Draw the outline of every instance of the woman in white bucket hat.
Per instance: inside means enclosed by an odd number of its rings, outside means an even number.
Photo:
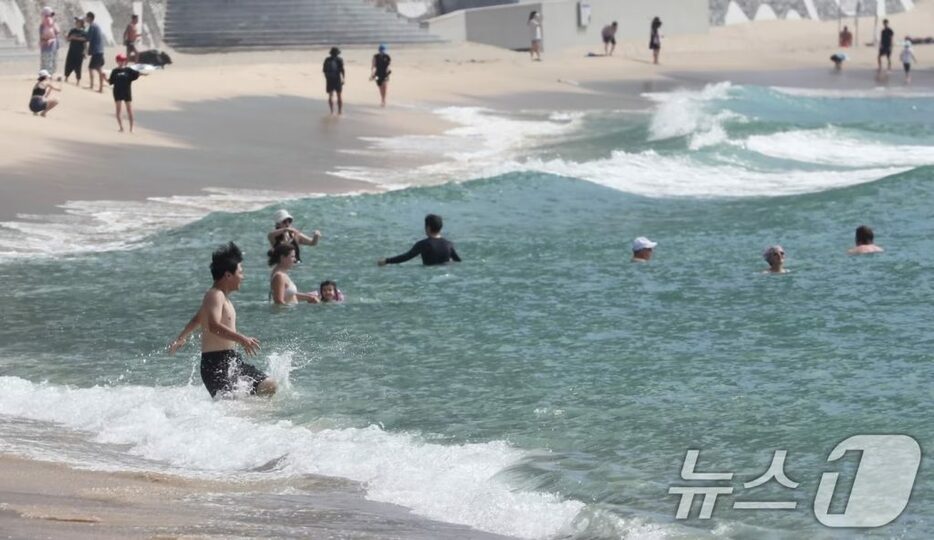
[[[301,262],[300,253],[300,245],[316,246],[322,236],[320,231],[314,230],[311,237],[304,234],[293,226],[294,219],[288,211],[284,209],[279,209],[274,214],[275,229],[266,235],[272,247],[282,244],[291,244],[295,249],[295,258],[297,262]]]

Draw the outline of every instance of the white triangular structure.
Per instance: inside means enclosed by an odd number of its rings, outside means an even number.
[[[808,13],[808,17],[812,20],[819,21],[820,19],[819,15],[814,4],[814,0],[804,0],[805,7]]]
[[[903,7],[906,11],[914,8],[914,5],[913,0],[901,0],[901,3]]]
[[[112,17],[102,0],[81,0],[80,3],[83,12],[93,12],[95,15],[95,23],[99,26],[106,45],[111,46],[116,44],[113,34],[113,26],[114,22]]]
[[[800,14],[795,10],[793,9],[789,9],[786,13],[784,18],[786,19],[784,20],[801,20],[802,18]]]
[[[725,15],[724,24],[727,25],[748,23],[749,19],[739,6],[734,1],[730,1]]]
[[[18,45],[26,45],[25,28],[25,19],[15,0],[0,0],[0,23],[4,23],[9,29],[16,41]]]
[[[753,19],[756,21],[777,20],[778,18],[774,10],[767,4],[764,3],[759,6]]]

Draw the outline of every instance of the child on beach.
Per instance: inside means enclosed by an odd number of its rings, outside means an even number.
[[[47,70],[43,69],[38,72],[38,78],[33,88],[29,106],[30,111],[35,115],[39,115],[45,117],[47,113],[58,104],[58,101],[49,97],[52,91],[61,91],[51,84],[51,75]]]
[[[900,54],[900,59],[903,65],[905,76],[905,83],[910,85],[911,79],[911,69],[912,63],[917,61],[913,54],[911,47],[912,47],[912,42],[906,38],[902,52]]]
[[[127,67],[127,58],[125,54],[121,53],[116,56],[116,60],[118,67],[112,70],[107,82],[113,87],[113,95],[115,103],[115,107],[116,117],[120,132],[124,131],[122,116],[122,104],[125,104],[129,123],[129,130],[132,134],[134,127],[134,119],[132,107],[132,99],[131,86],[132,82],[138,79],[141,73],[131,68]]]

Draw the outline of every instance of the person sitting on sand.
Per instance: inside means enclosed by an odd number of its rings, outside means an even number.
[[[394,257],[379,259],[377,263],[381,266],[406,262],[420,254],[424,266],[445,264],[451,261],[462,262],[455,249],[453,243],[441,236],[441,232],[443,225],[442,216],[430,214],[425,217],[425,232],[428,237],[415,243],[408,252]]]
[[[648,262],[652,256],[657,243],[652,241],[645,237],[637,237],[632,244],[632,248],[633,256],[630,262]]]
[[[300,251],[300,245],[316,246],[322,236],[319,230],[314,230],[311,237],[307,236],[297,229],[293,227],[294,220],[287,210],[281,209],[276,211],[274,215],[275,225],[275,229],[268,234],[267,238],[272,247],[282,244],[287,244],[293,246],[295,250],[295,257],[297,262],[301,262]]]
[[[774,245],[767,248],[763,253],[763,257],[769,265],[769,269],[764,271],[763,273],[786,273],[787,271],[784,267],[785,253],[781,245]]]
[[[842,66],[843,62],[847,60],[848,56],[844,53],[839,52],[830,56],[831,61],[834,63],[834,70],[838,72],[842,70]]]
[[[313,293],[300,293],[288,273],[296,264],[294,247],[288,244],[279,244],[268,251],[268,264],[273,267],[270,278],[270,299],[277,305],[284,305],[295,304],[302,301],[315,303],[317,299]]]
[[[861,225],[856,229],[855,236],[855,247],[849,249],[848,254],[866,254],[879,253],[884,251],[882,247],[874,244],[874,234],[872,229],[865,225]]]
[[[60,91],[60,88],[55,87],[51,81],[51,74],[44,69],[39,71],[37,81],[33,87],[28,109],[35,115],[46,116],[48,111],[52,109],[58,104],[57,100],[49,97],[52,91]]]
[[[201,361],[200,370],[202,381],[212,398],[219,392],[226,393],[233,391],[242,382],[248,384],[251,394],[270,395],[276,393],[277,383],[255,367],[242,361],[242,356],[235,349],[239,343],[249,356],[259,352],[260,344],[258,339],[238,333],[236,323],[236,311],[229,297],[235,291],[239,290],[244,278],[241,250],[231,241],[213,252],[210,268],[214,284],[205,294],[199,309],[175,340],[169,346],[168,350],[171,355],[185,344],[187,337],[199,327],[203,329],[201,339]]]
[[[313,293],[311,293],[314,297],[313,303],[342,303],[344,300],[344,295],[338,288],[336,282],[329,280],[325,280],[319,286],[319,290]]]
[[[616,40],[615,36],[618,28],[618,22],[614,20],[611,24],[606,26],[602,29],[601,34],[604,45],[604,54],[608,56],[612,55],[615,49],[616,44]]]

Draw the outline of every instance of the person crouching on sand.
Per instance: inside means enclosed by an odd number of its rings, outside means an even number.
[[[60,91],[60,89],[52,85],[51,78],[51,74],[45,69],[39,71],[37,81],[33,87],[28,109],[35,115],[39,115],[43,117],[58,104],[57,100],[49,97],[52,91]]]
[[[115,104],[115,111],[120,133],[124,131],[121,108],[125,103],[129,125],[129,130],[132,134],[134,127],[134,117],[132,107],[132,97],[131,88],[132,82],[138,79],[141,73],[127,66],[127,58],[125,54],[121,53],[116,56],[116,60],[118,67],[112,70],[107,82],[113,87],[113,96]]]
[[[168,352],[173,354],[184,345],[188,336],[198,328],[202,327],[201,344],[201,361],[200,370],[202,381],[213,399],[219,392],[228,394],[244,383],[249,384],[250,394],[273,395],[277,389],[277,383],[255,367],[242,361],[242,355],[235,349],[238,343],[248,355],[255,355],[261,347],[258,339],[238,333],[236,311],[229,296],[239,289],[244,279],[241,250],[231,241],[213,252],[210,270],[214,281],[212,286],[205,294],[199,309],[175,340],[169,345]]]
[[[787,271],[784,267],[785,253],[781,245],[774,245],[767,248],[763,253],[763,258],[769,265],[769,269],[762,273],[786,273]]]
[[[318,298],[312,293],[299,293],[297,287],[287,273],[297,264],[294,247],[288,244],[279,244],[268,251],[268,264],[273,267],[270,279],[270,299],[277,305],[284,305],[295,304],[300,301],[316,303]]]

